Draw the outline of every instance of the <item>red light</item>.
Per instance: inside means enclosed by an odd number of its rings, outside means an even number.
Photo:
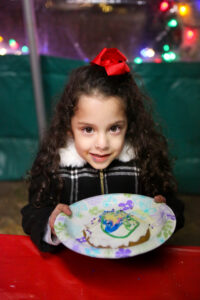
[[[192,40],[195,36],[195,32],[193,30],[189,29],[188,29],[186,33],[186,37],[188,40]]]
[[[162,61],[162,59],[160,58],[155,58],[154,61],[156,63],[161,63]]]
[[[198,29],[194,28],[190,28],[186,27],[188,28],[184,28],[183,33],[183,41],[182,45],[183,47],[187,47],[195,44],[196,42],[197,44],[198,34]]]
[[[164,12],[168,10],[169,8],[169,3],[166,1],[164,1],[160,3],[160,10]]]
[[[187,28],[185,31],[185,38],[186,42],[191,43],[189,44],[194,43],[196,42],[198,33],[197,34],[197,29],[195,29]]]

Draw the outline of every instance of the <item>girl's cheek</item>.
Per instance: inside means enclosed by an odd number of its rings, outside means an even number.
[[[92,144],[93,139],[90,137],[90,138],[83,136],[80,137],[78,142],[81,147],[86,149],[87,148]]]
[[[115,138],[111,140],[111,145],[112,143],[113,148],[119,148],[119,149],[123,148],[125,140],[124,137],[120,136],[122,137]]]

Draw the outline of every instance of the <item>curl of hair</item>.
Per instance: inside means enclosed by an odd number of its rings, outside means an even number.
[[[58,194],[56,202],[59,202],[63,183],[57,172],[59,168],[60,157],[59,154],[59,149],[65,146],[67,141],[67,134],[71,129],[71,119],[75,112],[80,95],[88,95],[99,94],[105,96],[114,96],[118,97],[123,101],[125,105],[128,123],[126,138],[132,145],[136,152],[137,161],[140,168],[140,185],[144,194],[151,196],[158,194],[165,194],[175,191],[176,185],[172,172],[171,164],[169,157],[166,140],[152,118],[152,111],[151,102],[139,89],[131,73],[115,76],[108,76],[103,67],[92,65],[81,67],[73,71],[60,99],[56,106],[54,116],[44,138],[30,172],[30,185],[34,190],[34,179],[39,176],[42,178],[40,192],[34,201],[37,206],[42,205],[42,198],[40,196],[44,190],[50,186],[52,176],[56,179]]]

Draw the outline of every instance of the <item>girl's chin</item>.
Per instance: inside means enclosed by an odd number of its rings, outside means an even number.
[[[111,161],[110,160],[108,161],[100,162],[96,162],[92,160],[88,161],[88,163],[95,169],[101,170],[106,168],[110,165]]]
[[[102,170],[107,168],[109,164],[105,165],[102,164],[101,166],[99,165],[91,164],[90,162],[90,164],[94,169],[98,170]]]

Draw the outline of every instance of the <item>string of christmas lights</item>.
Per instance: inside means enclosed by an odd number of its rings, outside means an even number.
[[[155,38],[151,43],[150,47],[146,47],[140,50],[140,54],[133,60],[135,64],[140,64],[144,62],[153,62],[157,63],[166,62],[172,62],[180,60],[180,54],[178,50],[182,50],[186,49],[188,55],[189,50],[194,47],[197,42],[199,38],[198,30],[197,26],[187,24],[186,20],[191,19],[192,7],[187,3],[180,3],[175,1],[165,0],[160,2],[158,6],[158,10],[163,21],[164,25],[163,29]],[[200,0],[196,0],[195,5],[196,9],[200,11]]]
[[[19,55],[23,54],[27,54],[29,53],[29,49],[28,46],[24,45],[23,45],[20,47],[19,43],[14,39],[12,38],[8,40],[8,43],[6,43],[4,37],[2,36],[0,36],[0,55],[12,54]]]

